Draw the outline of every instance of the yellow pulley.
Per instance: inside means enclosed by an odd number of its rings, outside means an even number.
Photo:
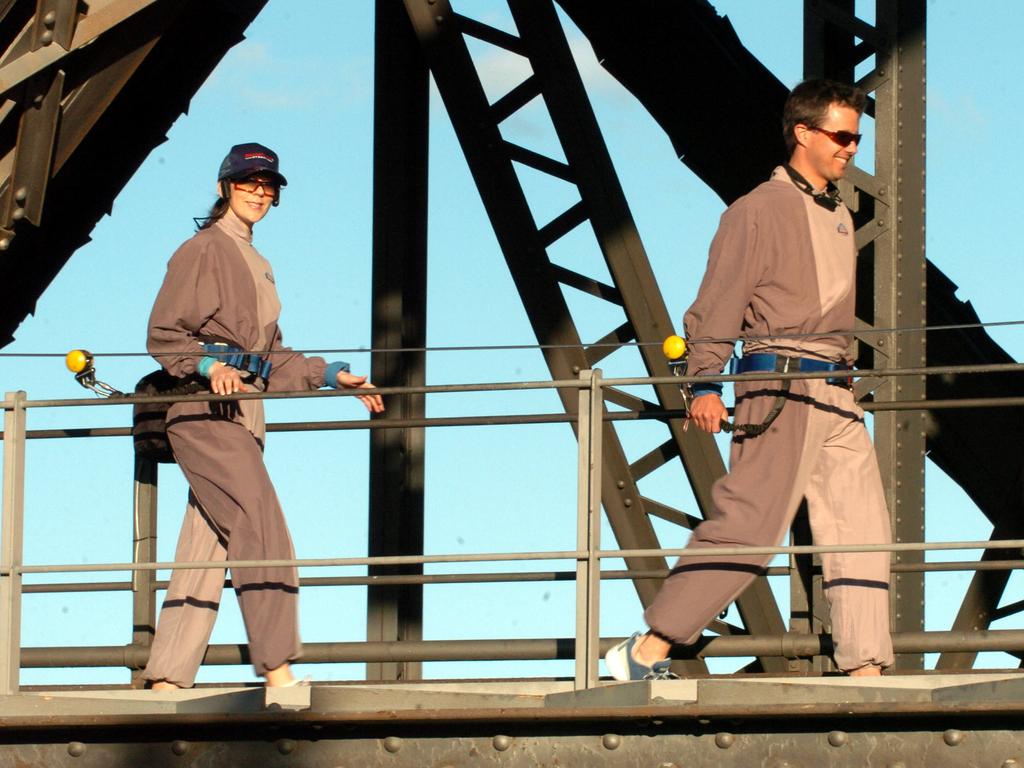
[[[86,350],[80,349],[74,349],[67,353],[65,357],[65,364],[69,371],[76,374],[80,374],[88,368],[92,367],[93,363],[93,357],[91,353]]]
[[[671,335],[666,338],[663,343],[662,349],[665,356],[669,361],[676,361],[684,357],[687,353],[687,345],[685,340],[681,337],[677,335]]]

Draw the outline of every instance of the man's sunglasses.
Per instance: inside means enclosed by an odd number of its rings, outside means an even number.
[[[809,127],[809,130],[815,131],[821,133],[841,147],[846,147],[853,143],[860,144],[863,134],[859,133],[855,133],[843,130],[837,131],[831,131],[818,127]]]

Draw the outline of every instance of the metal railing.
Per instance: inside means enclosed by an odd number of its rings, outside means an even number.
[[[95,399],[29,400],[25,392],[8,392],[4,400],[2,541],[0,545],[0,695],[18,691],[21,666],[124,666],[137,670],[144,665],[149,649],[137,641],[128,646],[27,648],[20,647],[21,602],[23,593],[132,590],[145,604],[167,583],[155,580],[156,571],[177,568],[226,568],[262,565],[307,567],[515,562],[576,561],[574,571],[304,578],[303,586],[462,583],[575,580],[576,589],[576,629],[574,639],[544,639],[305,644],[304,662],[509,659],[575,659],[575,687],[581,689],[597,685],[599,656],[613,640],[598,637],[600,581],[610,579],[662,579],[668,571],[601,571],[601,560],[640,556],[793,555],[838,552],[1024,549],[1024,540],[925,542],[846,546],[709,547],[700,549],[604,550],[600,544],[602,422],[624,420],[682,418],[682,411],[605,412],[604,388],[695,381],[696,377],[640,377],[603,379],[599,369],[581,371],[579,379],[378,389],[382,395],[499,392],[568,388],[578,390],[578,413],[285,423],[268,425],[268,432],[575,422],[578,433],[576,550],[508,553],[332,558],[257,561],[151,562],[139,547],[133,563],[24,565],[22,556],[25,482],[25,444],[27,440],[131,435],[129,428],[27,430],[27,410],[34,408],[94,407],[155,402],[339,397],[354,396],[353,392],[246,393],[227,397],[204,395]],[[702,656],[776,655],[789,658],[827,653],[822,636],[785,633],[780,636],[704,637],[696,646]],[[893,636],[897,652],[1024,650],[1024,631],[1004,630],[983,632],[915,632]],[[865,410],[1024,406],[1024,397],[861,404]],[[858,377],[1015,372],[1024,370],[1019,363],[860,371]],[[132,581],[23,585],[24,574],[132,572]],[[1024,558],[984,562],[927,563],[893,568],[902,571],[972,570],[1024,568]],[[829,378],[831,373],[769,373],[699,377],[701,381],[773,380]],[[210,646],[206,663],[237,664],[248,660],[244,646]],[[155,532],[136,521],[136,542],[155,539]],[[789,573],[790,567],[773,567],[767,572]]]

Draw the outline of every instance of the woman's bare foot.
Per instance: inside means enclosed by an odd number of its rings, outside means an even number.
[[[291,670],[290,664],[286,663],[277,668],[267,672],[265,676],[265,683],[267,687],[278,687],[295,685],[295,678]]]
[[[170,691],[181,690],[181,687],[171,682],[162,680],[152,682],[150,686],[150,690],[157,691]]]

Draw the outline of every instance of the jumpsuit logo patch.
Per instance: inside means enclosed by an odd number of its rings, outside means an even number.
[[[849,234],[848,228],[846,227],[845,223],[841,222],[837,225],[837,232],[841,235],[845,236]]]

